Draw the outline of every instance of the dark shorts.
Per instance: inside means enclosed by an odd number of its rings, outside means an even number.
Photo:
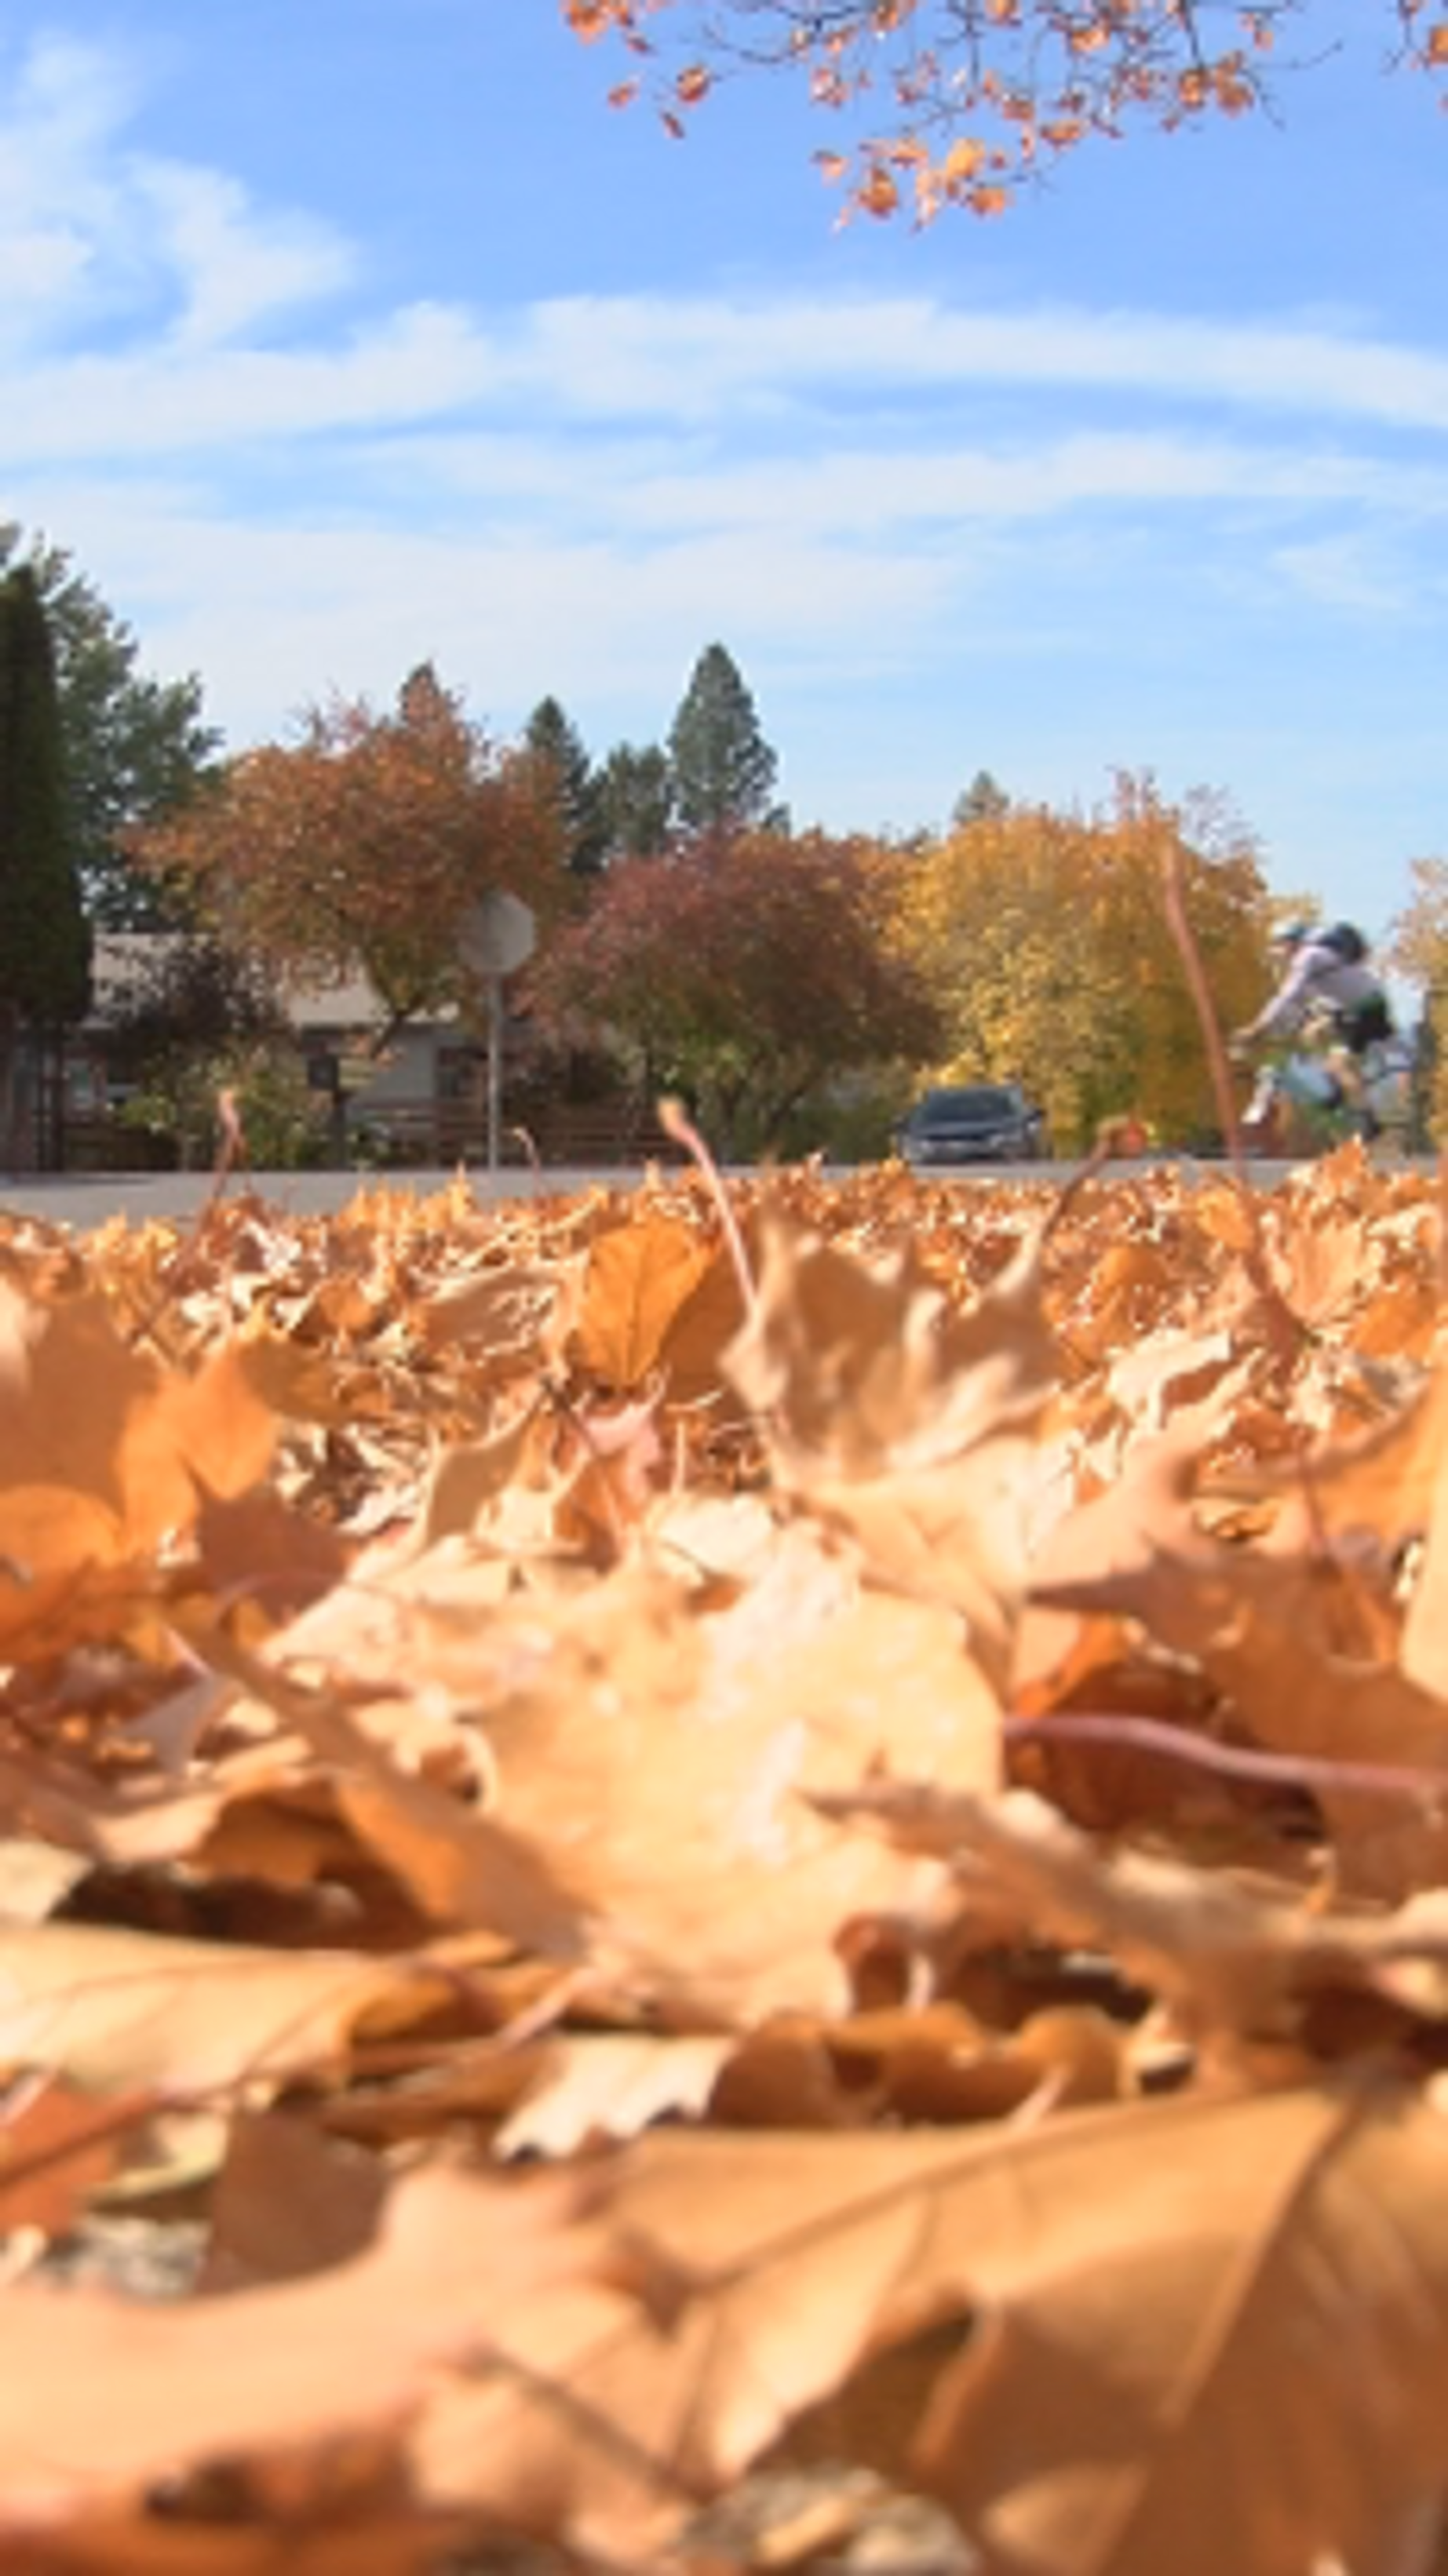
[[[1394,1035],[1394,1023],[1386,998],[1379,993],[1338,1014],[1338,1030],[1343,1041],[1354,1055],[1361,1055],[1371,1046],[1385,1041]]]

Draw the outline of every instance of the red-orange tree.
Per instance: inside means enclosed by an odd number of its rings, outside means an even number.
[[[866,840],[761,830],[697,838],[656,859],[627,858],[610,870],[585,915],[555,938],[531,985],[539,1016],[557,1035],[606,1047],[642,1087],[685,1092],[721,1151],[755,1150],[779,1139],[788,1118],[839,1078],[898,1060],[923,1061],[939,1045],[939,1026],[921,974],[892,940],[899,872],[909,861]]]
[[[311,711],[298,744],[264,746],[232,760],[213,789],[165,825],[136,837],[138,862],[195,892],[203,918],[290,978],[320,981],[365,972],[394,1026],[467,993],[467,974],[458,951],[459,928],[470,905],[491,888],[512,891],[547,919],[567,900],[558,808],[529,755],[496,749],[425,665],[403,685],[392,713],[380,715],[358,700]]]
[[[816,155],[827,176],[844,182],[850,206],[884,217],[907,205],[924,221],[950,203],[987,215],[1004,210],[1014,189],[1046,163],[1092,136],[1118,137],[1133,121],[1170,129],[1218,113],[1236,116],[1264,101],[1268,74],[1295,36],[1310,53],[1326,16],[1320,0],[559,0],[565,20],[584,41],[614,36],[634,59],[632,74],[609,93],[615,105],[650,93],[675,133],[721,77],[760,67],[789,67],[805,81],[812,102],[863,129],[846,148]],[[1448,67],[1448,8],[1443,0],[1377,0],[1363,10],[1399,61],[1431,69]]]

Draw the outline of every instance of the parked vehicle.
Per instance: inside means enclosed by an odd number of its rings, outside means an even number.
[[[1044,1113],[1015,1082],[940,1087],[927,1092],[906,1117],[897,1140],[902,1159],[913,1168],[934,1168],[994,1161],[1013,1162],[1034,1160],[1049,1156],[1050,1142]]]

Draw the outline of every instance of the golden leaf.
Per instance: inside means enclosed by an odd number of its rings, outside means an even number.
[[[986,161],[986,146],[975,138],[963,137],[955,142],[939,164],[936,175],[945,187],[952,190],[974,178]]]

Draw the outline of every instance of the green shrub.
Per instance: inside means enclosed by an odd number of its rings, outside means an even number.
[[[222,1140],[220,1097],[225,1090],[234,1094],[250,1163],[258,1169],[279,1170],[319,1166],[327,1160],[329,1102],[308,1087],[304,1066],[290,1042],[270,1039],[237,1039],[208,1050],[178,1052],[152,1068],[150,1078],[126,1103],[120,1115],[127,1126],[175,1138],[182,1169],[204,1168],[216,1160]]]

